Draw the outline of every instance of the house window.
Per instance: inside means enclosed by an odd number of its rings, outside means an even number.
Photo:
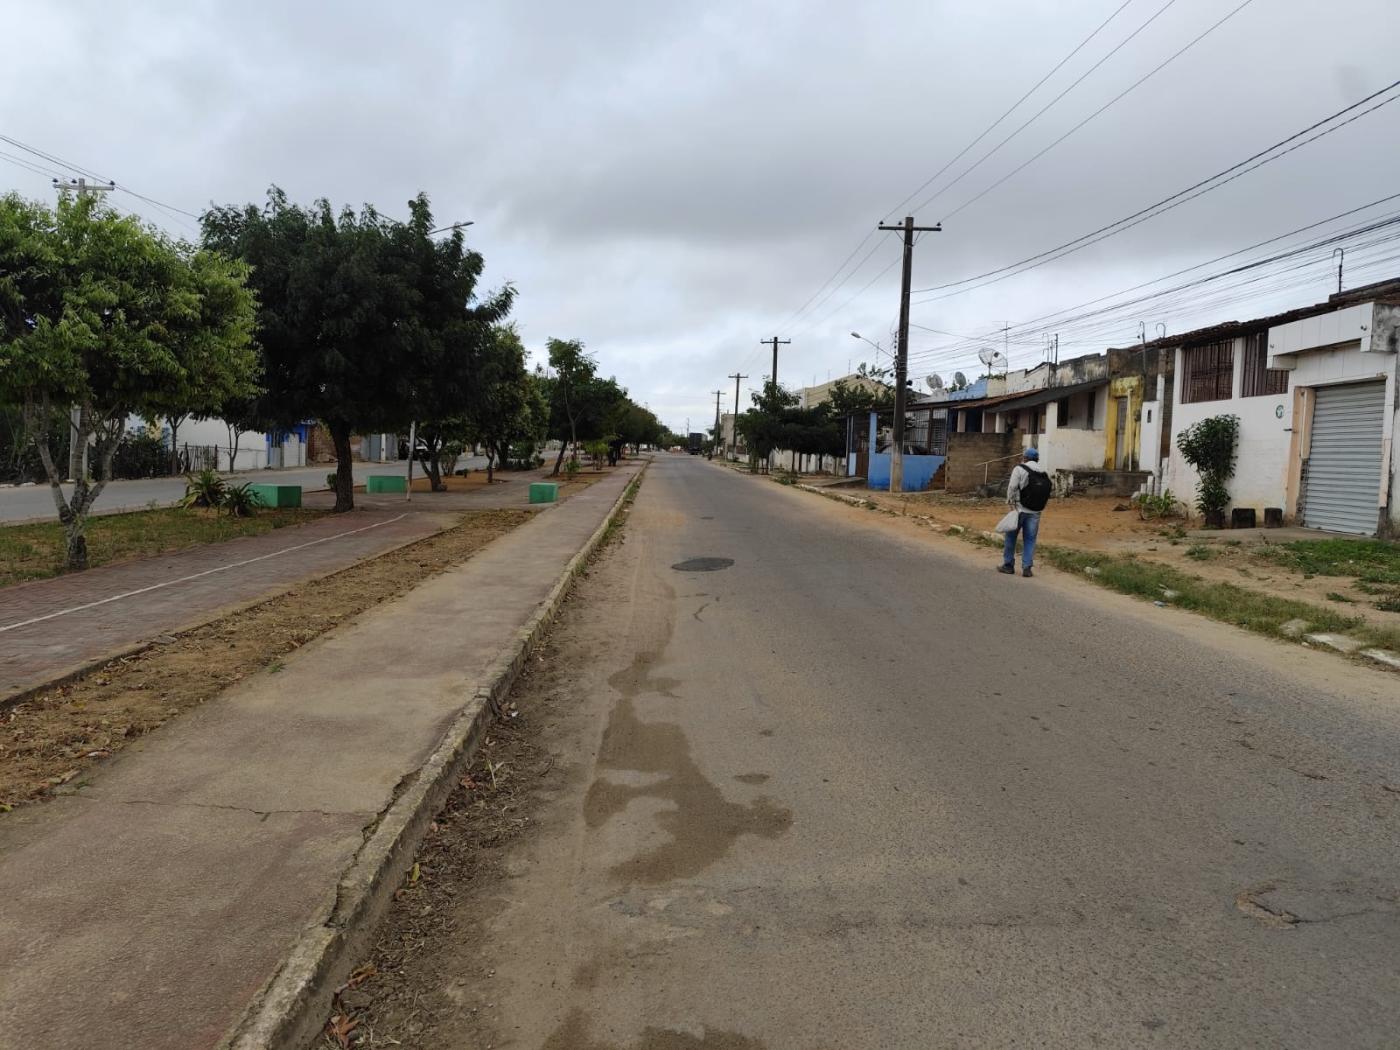
[[[1267,331],[1246,338],[1244,350],[1242,384],[1242,397],[1286,394],[1288,387],[1288,371],[1283,369],[1271,369],[1267,367],[1268,358]]]
[[[1062,398],[1057,403],[1057,427],[1063,428],[1068,426],[1069,422],[1070,402],[1069,398]]]
[[[1233,339],[1190,348],[1184,350],[1183,403],[1193,403],[1228,399],[1232,396],[1233,378]]]

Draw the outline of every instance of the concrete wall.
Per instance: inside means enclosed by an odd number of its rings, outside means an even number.
[[[1285,485],[1293,415],[1291,394],[1240,398],[1245,339],[1237,338],[1234,342],[1233,396],[1227,400],[1191,403],[1184,403],[1182,395],[1188,381],[1183,371],[1184,352],[1179,349],[1175,372],[1176,396],[1172,422],[1171,450],[1162,485],[1193,508],[1199,481],[1197,473],[1182,457],[1177,445],[1177,437],[1196,422],[1218,415],[1233,414],[1239,417],[1239,438],[1235,476],[1227,485],[1232,497],[1230,507],[1253,507],[1260,522],[1265,507],[1285,507]]]
[[[946,487],[948,492],[971,492],[984,483],[984,463],[993,460],[988,473],[992,479],[1006,476],[1014,464],[1014,460],[1001,458],[1017,455],[1024,445],[1019,431],[1005,434],[966,433],[949,435],[949,453],[945,470]]]
[[[216,446],[219,450],[219,470],[237,470],[260,469],[266,465],[266,434],[261,431],[240,431],[238,437],[238,448],[236,462],[230,466],[229,459],[231,448],[229,431],[224,421],[219,419],[190,420],[185,421],[179,428],[177,440],[180,445],[205,446]]]
[[[901,492],[926,491],[930,487],[933,479],[946,460],[944,456],[905,454],[903,458],[903,482]],[[878,417],[877,413],[871,413],[869,419],[869,466],[867,474],[867,488],[884,492],[890,490],[891,470],[891,456],[889,452],[876,452]]]
[[[1035,446],[1040,454],[1040,460],[1048,470],[1100,469],[1104,459],[1104,432],[1084,429],[1058,428],[1047,422],[1047,432],[1036,439]]]

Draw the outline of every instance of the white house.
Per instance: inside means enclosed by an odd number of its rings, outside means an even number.
[[[1178,435],[1198,420],[1229,413],[1239,418],[1239,435],[1230,509],[1252,509],[1261,523],[1273,509],[1285,520],[1325,530],[1364,535],[1400,536],[1400,467],[1392,450],[1400,399],[1397,371],[1400,343],[1400,283],[1399,279],[1333,296],[1327,303],[1267,318],[1206,329],[1183,338],[1177,350],[1171,452],[1164,483],[1182,499],[1193,501],[1199,479],[1175,446]]]

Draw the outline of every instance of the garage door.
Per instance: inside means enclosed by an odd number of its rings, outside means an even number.
[[[1304,522],[1308,527],[1358,534],[1375,534],[1378,521],[1385,383],[1373,383],[1317,388],[1304,501]]]

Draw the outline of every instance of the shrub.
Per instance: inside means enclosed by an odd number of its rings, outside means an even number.
[[[1184,458],[1201,476],[1195,505],[1205,518],[1208,525],[1222,525],[1224,511],[1231,498],[1225,484],[1233,476],[1239,424],[1238,416],[1228,414],[1203,419],[1178,435],[1177,444]]]
[[[232,517],[250,517],[264,505],[259,494],[253,490],[251,483],[226,486],[223,496],[222,505]]]
[[[222,505],[228,486],[224,479],[214,470],[205,469],[197,475],[186,475],[187,486],[185,494],[181,501],[183,507],[200,507],[213,508]]]

